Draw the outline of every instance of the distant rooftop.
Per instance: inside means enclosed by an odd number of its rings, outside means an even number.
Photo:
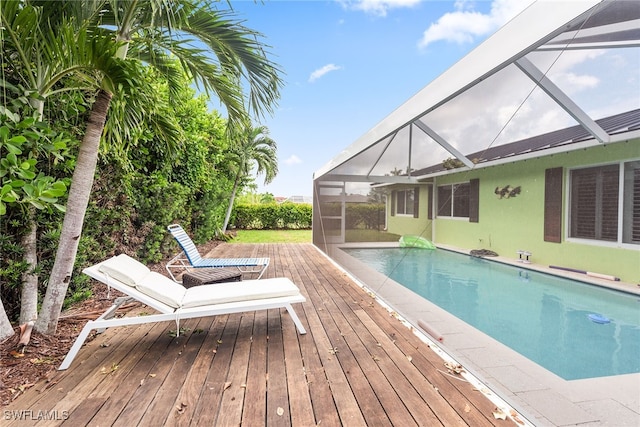
[[[306,203],[311,204],[312,202],[312,197],[310,196],[301,196],[295,195],[297,196],[291,196],[287,198],[284,200],[285,202],[300,203]]]

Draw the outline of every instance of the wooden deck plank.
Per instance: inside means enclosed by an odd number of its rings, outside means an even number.
[[[217,422],[218,425],[240,425],[242,418],[242,412],[244,401],[248,368],[248,363],[252,344],[251,340],[255,315],[252,313],[244,313],[241,318],[236,343],[226,379],[224,384],[219,416]]]
[[[142,338],[149,330],[162,329],[160,325],[146,325],[142,328],[122,328],[125,335],[100,335],[90,343],[84,346],[84,357],[74,361],[75,370],[72,375],[65,375],[59,371],[55,375],[61,380],[51,382],[54,384],[45,392],[39,395],[39,399],[30,403],[30,408],[36,408],[40,411],[59,411],[74,412],[83,402],[87,395],[101,388],[103,381],[112,382],[108,377],[115,372],[111,368],[118,365],[122,358],[131,353],[131,344],[127,339],[126,333],[128,329],[134,337]]]
[[[268,310],[268,340],[267,363],[267,412],[266,425],[273,426],[286,426],[290,424],[290,415],[284,358],[284,346],[280,313],[279,309]]]
[[[196,406],[200,398],[201,391],[205,386],[206,378],[213,360],[217,353],[218,343],[221,339],[226,321],[228,316],[217,316],[209,319],[211,319],[211,323],[206,331],[206,336],[195,360],[191,366],[186,376],[185,381],[176,398],[172,406],[174,410],[170,416],[166,419],[166,426],[188,426],[193,418]]]
[[[163,425],[170,416],[175,415],[176,409],[173,405],[181,388],[183,388],[186,378],[207,335],[204,331],[211,323],[212,317],[183,321],[180,327],[186,330],[174,339],[177,353],[167,375],[144,414],[140,422],[143,425]],[[154,381],[155,377],[141,379],[141,386],[148,381]]]
[[[446,426],[467,425],[457,411],[436,390],[416,368],[405,354],[399,350],[386,334],[380,334],[378,329],[374,328],[372,320],[361,311],[359,314],[365,328],[370,324],[375,337],[380,344],[381,353],[378,359],[383,370],[392,378],[392,382],[409,410],[416,418],[421,425],[432,425],[439,422]]]
[[[293,344],[284,346],[287,375],[287,388],[289,392],[289,403],[291,415],[291,424],[298,426],[312,426],[316,424],[308,379],[306,361],[303,355],[302,344],[310,339],[306,336],[299,335],[295,326],[291,320],[287,319],[283,324],[283,334],[285,342]],[[295,266],[295,261],[287,245],[280,245],[277,253],[282,257],[278,261],[289,266]],[[302,283],[301,277],[295,268],[289,268],[288,276],[296,283]],[[305,310],[302,308],[296,311],[303,325],[307,325]]]
[[[339,361],[331,351],[341,345],[338,343],[340,334],[332,319],[325,323],[323,319],[327,320],[325,303],[320,295],[318,295],[312,283],[307,286],[308,297],[311,301],[306,303],[312,306],[307,312],[307,319],[323,369],[325,373],[342,425],[351,426],[366,425],[365,419],[350,385],[345,372],[342,368]]]
[[[401,350],[407,357],[411,357],[413,365],[420,364],[421,372],[433,372],[429,377],[429,382],[434,383],[432,388],[440,393],[445,392],[450,406],[456,408],[456,412],[470,425],[491,425],[494,423],[487,417],[491,416],[494,406],[490,401],[467,383],[456,378],[452,379],[448,378],[444,375],[445,370],[444,362],[437,354],[431,351],[418,351],[413,345],[407,345],[407,340],[395,340]],[[394,337],[402,336],[407,339],[412,338],[413,333],[410,329],[403,325],[375,304],[371,304],[369,300],[362,300],[361,305],[371,318],[375,325],[387,324],[393,331]],[[468,404],[473,404],[480,412],[466,410]],[[357,298],[360,294],[347,287],[351,296]],[[421,390],[429,390],[422,387]],[[440,416],[445,415],[439,412]]]
[[[267,311],[255,312],[255,321],[251,343],[251,350],[248,361],[246,385],[245,402],[241,423],[244,425],[263,425],[266,419],[266,406],[264,400],[267,388],[267,326]]]
[[[218,342],[218,346],[216,350],[216,355],[209,368],[206,378],[205,387],[203,387],[193,415],[193,425],[209,426],[215,425],[218,416],[226,379],[228,375],[233,355],[233,350],[240,325],[241,318],[241,314],[237,313],[228,316],[225,324],[223,333]]]
[[[82,404],[77,407],[73,412],[73,420],[69,419],[64,420],[61,424],[62,427],[67,427],[86,426],[90,425],[91,420],[95,418],[95,415],[108,399],[107,397],[90,397],[83,399]]]
[[[434,353],[429,351],[423,352],[412,346],[402,339],[398,339],[398,347],[412,358],[412,363],[427,375],[428,380],[449,403],[452,407],[456,408],[459,415],[471,426],[483,426],[496,425],[492,415],[495,405],[477,389],[459,376],[449,375],[443,361]],[[397,330],[397,337],[402,337],[407,328],[400,326]],[[475,410],[467,410],[468,405],[473,406]]]
[[[367,425],[358,403],[356,396],[354,395],[345,373],[336,357],[329,352],[337,346],[331,344],[330,338],[320,330],[322,323],[319,317],[311,317],[309,321],[310,328],[314,329],[313,335],[318,355],[320,361],[332,394],[333,402],[336,407],[338,416],[343,425]]]
[[[106,363],[101,364],[100,372],[103,376],[108,375],[116,381],[104,381],[100,384],[94,384],[94,390],[86,397],[91,398],[111,397],[114,392],[123,392],[122,387],[128,379],[130,373],[138,371],[138,366],[144,359],[139,357],[140,354],[147,356],[149,354],[149,350],[159,338],[170,326],[170,322],[158,324],[150,324],[148,328],[134,328],[126,341],[118,347],[122,349],[122,356],[114,355],[105,360]],[[134,388],[139,384],[135,383],[130,385]],[[132,340],[135,344],[130,346]],[[157,360],[158,355],[155,356]]]
[[[316,283],[315,289],[322,300],[324,308],[319,314],[325,328],[331,324],[332,347],[326,350],[330,354],[334,353],[342,368],[347,375],[350,385],[362,412],[368,424],[373,425],[380,424],[415,425],[415,421],[409,415],[406,410],[402,410],[403,404],[397,395],[394,388],[388,387],[386,392],[381,395],[377,395],[372,387],[372,383],[381,382],[388,386],[386,379],[379,371],[372,356],[361,343],[358,336],[351,330],[346,320],[335,303],[330,292],[325,289],[321,283]]]
[[[458,413],[465,418],[470,425],[485,425],[487,416],[491,416],[494,405],[485,397],[458,376],[448,376],[442,359],[433,352],[429,351],[421,351],[417,348],[407,344],[406,340],[398,339],[396,343],[401,351],[412,359],[412,364],[418,366],[422,372],[426,373],[429,380],[440,394],[445,394],[447,400],[453,407],[458,408]],[[373,315],[373,321],[377,323],[387,321],[390,327],[395,330],[394,336],[398,338],[412,333],[409,329],[395,321],[389,321],[392,316],[379,316]],[[467,404],[472,404],[481,410],[482,417],[475,417],[476,413],[472,411],[464,411],[460,412],[460,408],[465,408]]]
[[[340,418],[330,383],[323,365],[320,353],[316,344],[316,337],[324,331],[316,331],[310,326],[311,322],[307,318],[307,313],[314,317],[316,308],[310,300],[309,300],[303,304],[303,310],[296,309],[307,329],[307,336],[299,338],[300,351],[304,362],[308,392],[313,404],[313,413],[317,425],[341,425]],[[295,257],[291,268],[292,280],[299,285],[304,295],[310,295],[306,285],[311,280],[307,272]],[[295,249],[290,251],[298,254]],[[297,245],[292,246],[297,249]],[[285,249],[291,246],[287,245]]]
[[[129,344],[126,339],[127,328],[121,328],[124,334],[100,334],[95,339],[83,346],[83,350],[74,361],[74,370],[69,372],[61,372],[57,371],[50,375],[48,380],[41,382],[32,388],[32,392],[20,398],[21,405],[25,408],[38,407],[44,410],[49,410],[47,399],[55,404],[69,391],[73,390],[79,383],[83,381],[93,368],[93,363],[101,363],[106,358],[111,356],[112,351],[122,344],[128,347]],[[147,330],[155,325],[146,325]],[[140,328],[138,333],[143,333],[144,328]],[[86,349],[93,349],[93,351],[86,351]]]
[[[370,355],[377,361],[378,366],[391,383],[408,410],[420,425],[432,425],[443,422],[439,417],[445,420],[447,425],[464,425],[463,420],[442,396],[437,393],[425,378],[409,361],[408,356],[401,352],[389,337],[366,313],[352,298],[347,289],[351,287],[350,283],[342,284],[334,280],[332,294],[336,295],[336,303],[346,315],[350,315],[350,327],[355,335],[366,341],[364,344],[374,352]],[[328,275],[327,270],[318,272],[318,274]],[[382,380],[373,382],[377,384],[383,384]],[[382,307],[377,307],[377,311],[381,311]]]
[[[291,423],[291,425],[302,426],[311,426],[316,425],[313,408],[313,405],[307,382],[305,363],[300,346],[295,345],[298,341],[298,335],[297,330],[292,321],[285,321],[283,324],[283,334],[285,342],[292,343],[284,346],[284,355],[287,385]],[[307,337],[301,337],[306,340]]]
[[[284,340],[277,345],[282,345],[282,357],[285,375],[282,384],[287,391],[287,395],[283,399],[288,402],[289,419],[287,425],[316,425],[306,374],[299,341],[310,339],[307,335],[298,335],[297,331],[288,312],[281,310],[281,332],[278,336]],[[269,249],[269,254],[274,263],[273,275],[293,278],[291,266],[296,262],[292,259],[292,254],[287,250],[286,245],[278,245]],[[301,322],[306,323],[305,310],[297,310]],[[279,358],[277,354],[270,353],[269,357]],[[285,346],[285,342],[292,343]]]
[[[415,344],[407,344],[414,339],[413,332],[398,321],[379,305],[372,302],[372,298],[356,286],[352,286],[352,281],[343,275],[338,277],[337,282],[347,281],[349,285],[338,288],[347,291],[349,296],[343,295],[345,301],[351,299],[356,300],[360,299],[360,304],[372,319],[374,325],[386,325],[390,327],[394,338],[401,336],[406,339],[400,340],[394,339],[394,343],[399,343],[403,348],[406,357],[411,357],[414,364],[426,360],[431,361],[427,365],[421,364],[422,371],[431,372],[428,376],[428,382],[436,382],[433,386],[419,389],[423,393],[438,389],[438,395],[446,393],[446,399],[451,407],[456,409],[457,414],[469,425],[494,425],[496,421],[491,417],[495,405],[469,384],[457,378],[450,378],[443,374],[446,369],[443,361],[434,351],[419,351]],[[327,263],[314,262],[312,267],[318,270],[317,275],[326,274],[335,281],[335,270]],[[443,419],[445,424],[453,424],[455,419],[459,422],[457,415],[452,418],[446,417],[448,410],[436,409],[436,413]],[[317,250],[312,247],[306,247],[304,259],[311,259],[312,255],[308,251]],[[473,406],[479,410],[469,410],[469,405]]]
[[[336,280],[325,280],[326,288],[325,293],[327,298],[332,298],[337,308],[342,312],[342,316],[333,316],[335,320],[340,321],[345,341],[355,356],[365,376],[370,382],[374,392],[384,409],[391,422],[395,425],[426,424],[433,425],[438,422],[437,418],[429,411],[429,407],[425,403],[419,412],[415,415],[407,411],[406,404],[398,393],[402,388],[395,377],[392,386],[389,381],[385,372],[379,368],[381,360],[376,354],[380,351],[378,340],[373,339],[371,331],[366,328],[355,329],[354,326],[361,322],[352,310],[352,301],[346,301],[339,297],[341,291],[335,287]],[[387,391],[394,390],[393,394]],[[376,389],[381,390],[376,393]]]
[[[299,286],[308,301],[293,306],[308,333],[300,336],[285,309],[227,315],[184,321],[181,326],[191,328],[190,332],[176,339],[169,336],[169,330],[175,330],[175,323],[169,322],[108,330],[83,348],[69,370],[52,375],[49,382],[39,383],[6,409],[58,411],[69,411],[69,419],[27,423],[15,420],[8,425],[166,425],[170,426],[205,425],[280,425],[287,426],[432,425],[507,426],[515,423],[492,419],[493,404],[466,381],[447,375],[443,360],[420,339],[311,245],[287,244],[219,245],[212,256],[227,257],[251,256],[272,258],[264,277],[289,277]],[[103,366],[106,370],[113,365],[119,367],[112,374],[99,373]]]
[[[405,377],[406,373],[402,373],[396,366],[393,360],[389,358],[389,352],[385,352],[384,348],[393,348],[393,344],[387,343],[381,339],[376,340],[374,335],[377,331],[374,327],[369,331],[365,330],[353,331],[349,334],[354,336],[354,339],[367,340],[367,342],[355,343],[363,348],[362,352],[366,355],[358,359],[361,363],[367,355],[374,364],[368,363],[370,367],[366,368],[367,376],[371,381],[376,394],[382,402],[386,411],[394,425],[405,425],[417,423],[419,425],[438,425],[439,421],[433,410]],[[389,388],[395,390],[395,395],[387,392]],[[393,399],[388,398],[393,395]]]
[[[133,425],[137,425],[144,416],[147,409],[153,400],[156,394],[168,376],[176,358],[180,348],[180,343],[186,337],[175,338],[171,336],[171,331],[176,331],[176,324],[171,322],[166,322],[166,328],[154,343],[146,352],[161,356],[156,358],[152,357],[145,359],[145,364],[140,366],[140,370],[133,374],[133,379],[137,379],[138,385],[120,414],[114,421],[112,425],[117,426],[129,427]]]

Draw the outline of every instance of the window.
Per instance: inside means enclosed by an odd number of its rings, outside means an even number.
[[[618,242],[620,229],[623,243],[640,244],[640,161],[626,163],[622,168],[617,164],[573,170],[571,174],[570,189],[570,237],[605,241]],[[622,218],[619,218],[619,204],[623,199]],[[620,189],[621,178],[624,187]]]
[[[391,193],[391,216],[398,215],[403,215],[412,216],[415,218],[419,218],[419,187],[415,187],[411,189],[399,190],[393,190]]]
[[[469,218],[470,201],[470,183],[462,183],[460,184],[438,186],[438,191],[437,195],[438,199],[438,216],[453,217],[460,217]]]
[[[408,190],[403,190],[397,191],[396,200],[396,213],[399,215],[414,215],[414,192],[413,188]]]

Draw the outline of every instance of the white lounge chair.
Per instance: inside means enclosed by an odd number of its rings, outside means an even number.
[[[172,270],[177,271],[187,270],[189,269],[234,267],[243,273],[258,273],[257,279],[261,278],[269,264],[270,258],[203,258],[190,237],[179,224],[172,224],[167,227],[169,231],[183,250],[167,263],[166,269],[173,280],[177,280]]]
[[[284,277],[196,286],[188,289],[160,274],[149,270],[145,265],[126,255],[122,254],[83,270],[84,273],[101,282],[126,294],[129,298],[118,298],[110,308],[96,320],[88,321],[60,366],[59,370],[68,369],[92,329],[103,330],[110,327],[133,325],[173,320],[180,331],[179,320],[224,314],[278,308],[286,308],[300,334],[307,333],[291,304],[307,301],[299,289],[290,279]],[[113,318],[116,311],[122,303],[131,298],[157,310],[158,314],[131,317]]]

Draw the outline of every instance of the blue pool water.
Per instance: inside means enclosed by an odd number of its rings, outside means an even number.
[[[347,253],[408,288],[459,318],[566,380],[580,379],[640,372],[640,297],[550,275],[439,249],[434,251],[394,248],[390,249],[344,249]],[[607,318],[609,323],[598,323],[590,319],[601,320],[593,314]]]

